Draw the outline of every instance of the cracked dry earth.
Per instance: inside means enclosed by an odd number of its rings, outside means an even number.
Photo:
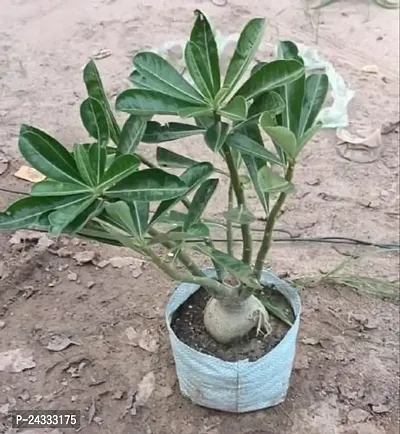
[[[50,240],[40,233],[0,234],[0,433],[14,434],[7,412],[14,409],[79,409],[82,413],[82,434],[130,434],[398,434],[399,400],[399,311],[397,302],[377,299],[326,284],[308,285],[301,289],[304,306],[297,355],[288,397],[284,405],[251,414],[229,415],[195,406],[180,396],[163,318],[165,302],[173,289],[173,283],[127,251],[65,238]],[[159,46],[168,40],[181,40],[190,30],[193,9],[200,8],[210,15],[225,35],[242,27],[251,16],[267,16],[268,22],[265,44],[286,38],[316,46],[330,60],[356,93],[349,107],[350,131],[368,135],[381,125],[383,134],[374,163],[365,165],[341,157],[334,131],[324,131],[303,153],[296,176],[297,193],[289,200],[279,226],[295,236],[341,235],[381,242],[398,242],[399,200],[398,11],[382,9],[363,1],[338,2],[320,10],[317,42],[314,13],[303,0],[266,2],[229,0],[225,7],[217,7],[209,1],[156,1],[92,0],[87,2],[46,0],[3,0],[0,15],[0,187],[23,191],[29,186],[13,176],[22,163],[17,152],[17,136],[20,122],[30,123],[49,132],[68,145],[86,138],[79,121],[79,105],[84,93],[80,69],[90,56],[103,50],[98,63],[111,98],[128,85],[123,79],[130,73],[132,54],[140,49]],[[293,278],[318,274],[334,267],[350,255],[364,257],[357,265],[357,273],[393,280],[399,277],[398,255],[394,252],[371,256],[371,248],[285,242],[276,244],[269,261],[275,272]],[[183,145],[188,156],[195,158],[215,158],[195,139],[169,145],[174,151]],[[221,217],[224,190],[210,208],[210,217]],[[0,193],[1,209],[16,196]],[[155,146],[144,145],[144,153],[151,157]],[[15,361],[5,363],[5,352]],[[44,431],[25,431],[25,434],[39,434]]]

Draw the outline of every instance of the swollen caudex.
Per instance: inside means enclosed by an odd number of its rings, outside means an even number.
[[[225,344],[242,337],[248,334],[253,328],[257,328],[257,333],[263,331],[268,335],[271,331],[271,327],[269,323],[269,316],[263,304],[253,295],[239,303],[234,303],[230,300],[219,300],[212,298],[208,303],[204,312],[204,323],[207,330],[214,339],[219,342]]]

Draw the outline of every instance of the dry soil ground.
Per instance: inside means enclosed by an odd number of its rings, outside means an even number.
[[[0,352],[22,349],[26,370],[18,373],[0,372],[0,433],[14,433],[5,414],[11,409],[81,409],[83,416],[81,433],[228,434],[393,434],[398,432],[398,306],[392,302],[373,299],[323,285],[302,289],[304,308],[298,353],[288,400],[281,406],[257,413],[235,416],[200,408],[183,399],[179,393],[162,314],[173,284],[146,264],[140,265],[133,259],[118,259],[131,253],[63,238],[50,247],[45,239],[14,239],[11,234],[0,236]],[[110,97],[125,88],[134,51],[157,46],[186,36],[193,21],[192,10],[199,7],[211,16],[224,35],[237,30],[252,16],[267,16],[269,23],[265,42],[274,42],[279,36],[315,46],[330,60],[356,93],[349,107],[350,130],[366,133],[399,120],[398,91],[398,11],[382,9],[365,1],[341,1],[321,10],[317,39],[314,24],[317,12],[305,13],[308,5],[299,0],[272,2],[230,0],[221,8],[209,1],[45,0],[2,0],[0,12],[0,158],[10,164],[0,178],[0,187],[23,190],[29,186],[12,176],[21,163],[17,151],[18,126],[24,121],[46,130],[68,145],[86,138],[79,121],[79,105],[84,95],[80,70],[89,57],[101,49],[111,50],[111,56],[97,61]],[[333,131],[325,131],[303,154],[296,177],[297,193],[289,202],[280,225],[297,236],[338,235],[388,242],[398,240],[399,216],[399,130],[393,127],[383,135],[377,160],[372,164],[360,164],[342,158],[337,152],[337,140]],[[277,243],[270,259],[276,273],[287,273],[291,278],[320,272],[338,264],[353,248],[297,243]],[[398,277],[398,256],[387,254],[365,260],[359,272],[391,279]],[[132,394],[144,376],[154,373],[155,388],[145,406],[132,411]],[[183,144],[188,155],[201,158],[206,151],[199,141],[191,140]],[[223,201],[217,197],[210,213],[216,216],[223,210]],[[15,196],[0,193],[1,208]],[[376,65],[375,74],[362,71],[364,65]],[[138,347],[132,327],[143,337]],[[151,145],[143,147],[150,157],[154,149]],[[63,350],[69,337],[74,343]],[[79,266],[82,259],[91,261]]]

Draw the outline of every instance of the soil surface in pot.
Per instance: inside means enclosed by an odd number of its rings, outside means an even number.
[[[256,330],[254,329],[244,337],[227,344],[222,344],[214,340],[205,328],[203,320],[203,313],[210,296],[205,289],[201,288],[188,298],[177,310],[173,317],[171,326],[178,338],[183,342],[192,348],[200,352],[211,355],[223,360],[232,362],[247,359],[254,361],[260,358],[273,349],[283,339],[290,327],[280,320],[270,314],[270,323],[272,327],[272,333],[268,336],[260,334],[256,336]],[[280,292],[271,290],[266,288],[262,293],[257,295],[261,299],[266,296],[272,303],[283,311],[292,323],[295,318],[291,307],[287,300]]]

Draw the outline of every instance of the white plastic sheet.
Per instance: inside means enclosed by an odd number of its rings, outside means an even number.
[[[179,340],[171,328],[171,323],[174,312],[195,292],[200,288],[196,285],[183,283],[177,287],[166,308],[166,320],[173,352],[181,393],[198,405],[229,412],[239,413],[252,411],[274,406],[284,401],[288,390],[296,348],[296,340],[299,326],[301,306],[300,298],[298,292],[287,283],[279,279],[271,273],[264,271],[262,275],[262,284],[267,285],[274,285],[290,302],[296,317],[295,323],[278,345],[263,357],[255,361],[243,360],[235,362],[228,362],[209,355],[203,354],[191,348]],[[206,269],[207,274],[211,276],[216,274],[213,269]]]

